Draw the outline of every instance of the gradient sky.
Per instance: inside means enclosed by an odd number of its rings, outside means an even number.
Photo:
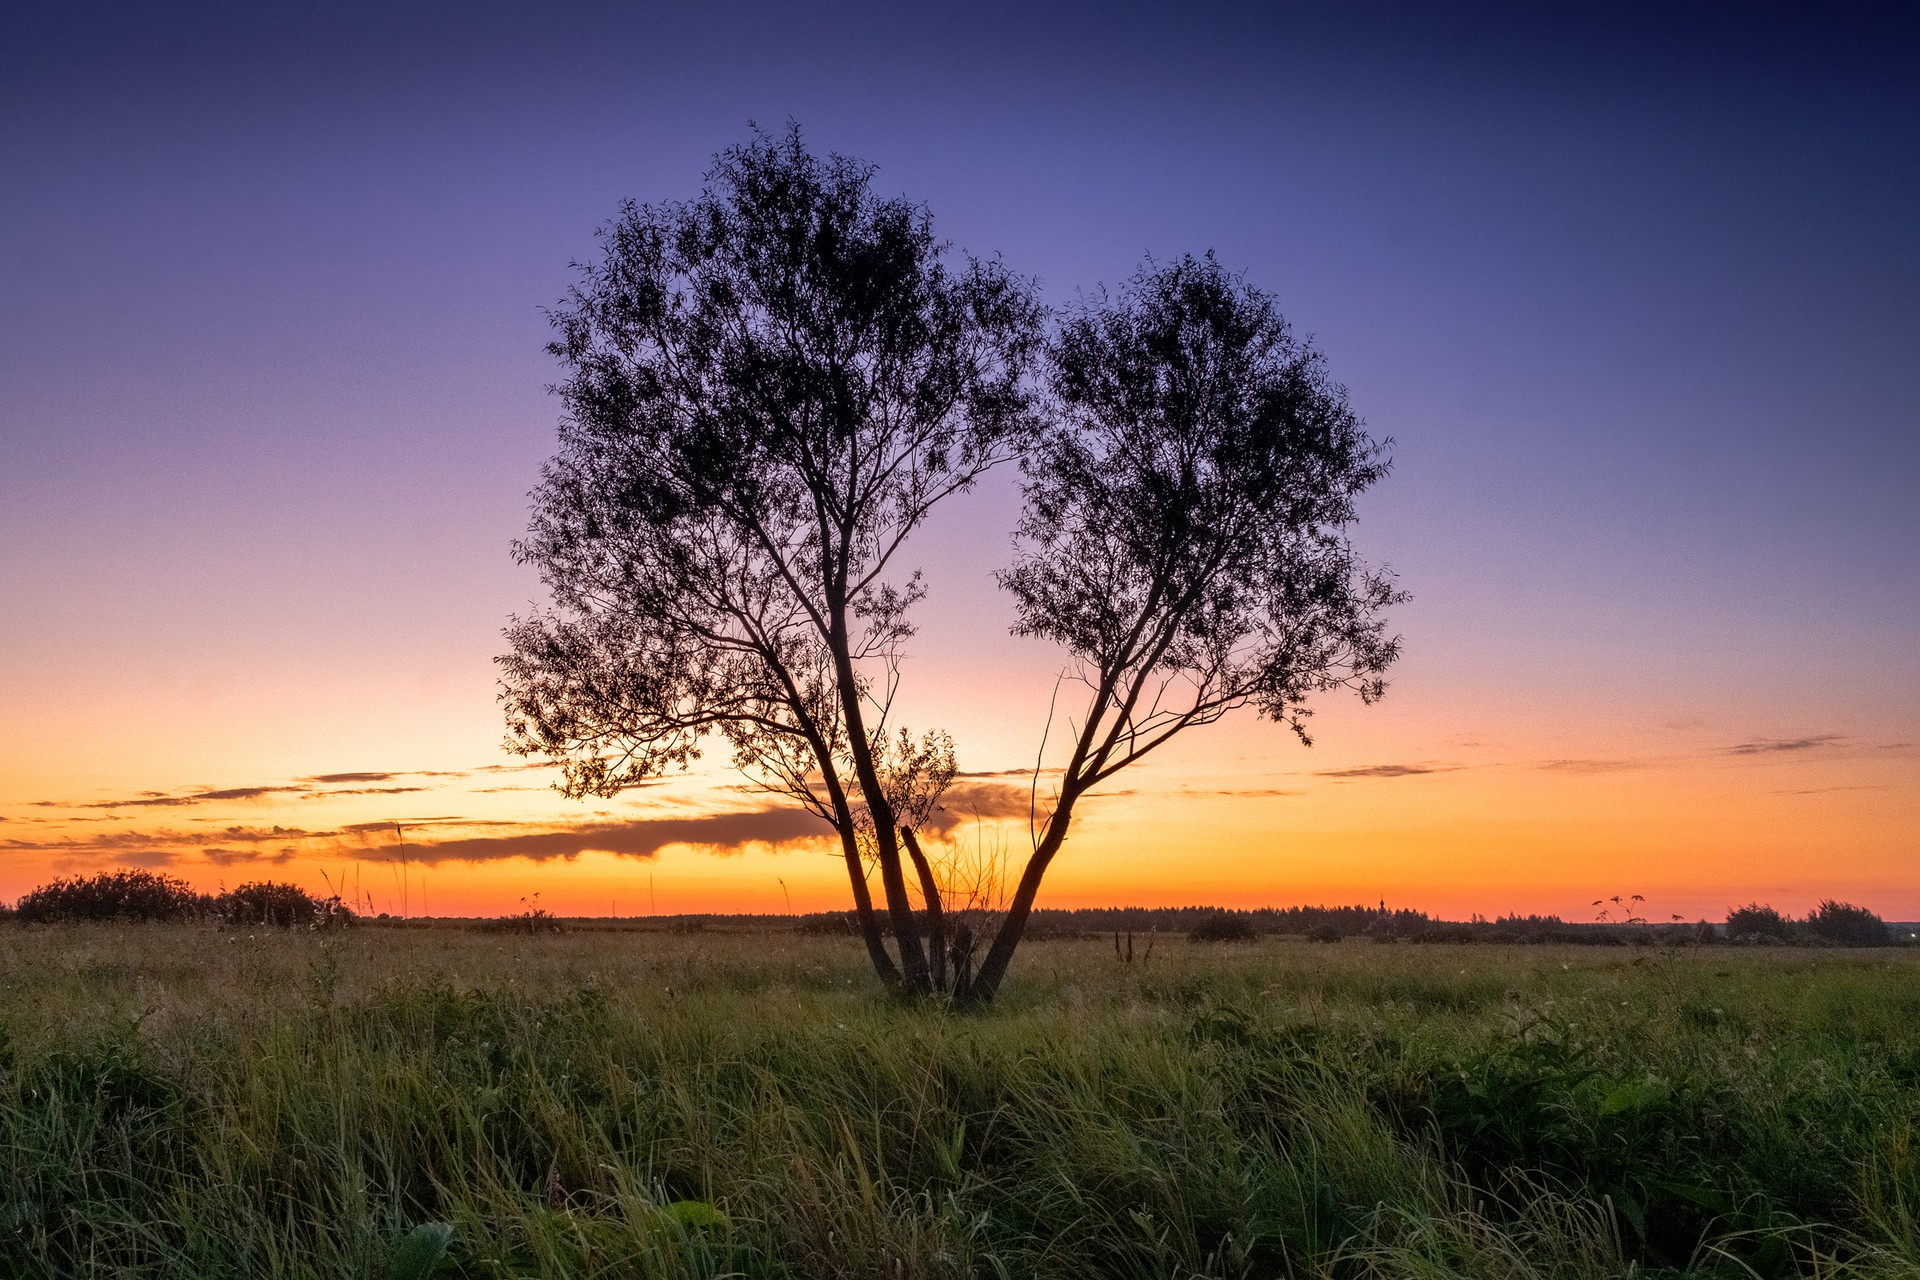
[[[607,802],[567,803],[501,749],[492,664],[504,620],[539,590],[507,557],[557,420],[543,314],[620,200],[690,196],[715,151],[792,117],[814,145],[878,163],[878,187],[928,202],[942,235],[1039,277],[1051,300],[1127,276],[1143,255],[1212,250],[1279,296],[1398,463],[1365,505],[1355,540],[1415,594],[1396,616],[1407,654],[1382,705],[1326,704],[1311,751],[1251,717],[1193,733],[1086,809],[1041,903],[1374,901],[1451,914],[1545,911],[1589,919],[1594,897],[1640,892],[1655,915],[1714,916],[1753,898],[1799,912],[1828,894],[1920,919],[1920,42],[1898,7],[1718,5],[1311,6],[44,4],[0,12],[0,898],[69,871],[159,866],[202,884],[347,876],[383,910],[501,911],[528,894],[563,912],[838,907],[846,888],[811,819],[769,806],[716,766]],[[1020,851],[1006,771],[1033,759],[1059,655],[1005,634],[1011,611],[992,585],[1018,502],[1007,475],[949,506],[915,544],[933,589],[908,673],[907,720],[952,731],[965,769],[950,838]],[[410,823],[404,876],[388,818]]]

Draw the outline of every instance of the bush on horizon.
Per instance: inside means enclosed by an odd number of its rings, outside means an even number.
[[[120,869],[85,877],[63,877],[29,891],[15,905],[16,918],[25,923],[44,923],[66,921],[173,921],[194,918],[205,911],[210,901],[181,879],[147,870]]]
[[[1825,898],[1807,918],[1806,927],[1809,934],[1820,941],[1839,946],[1883,946],[1891,942],[1891,932],[1880,916],[1863,907]]]
[[[1725,928],[1727,938],[1732,941],[1757,940],[1784,942],[1793,940],[1798,931],[1796,923],[1769,905],[1763,905],[1756,902],[1730,910],[1727,916]]]
[[[354,913],[336,898],[320,899],[291,883],[261,881],[248,883],[222,893],[213,900],[213,911],[224,923],[235,926],[314,927],[346,923],[354,918]]]
[[[1241,913],[1219,911],[1196,924],[1190,931],[1188,936],[1190,941],[1207,943],[1216,942],[1231,942],[1240,943],[1257,941],[1259,933],[1251,920]]]

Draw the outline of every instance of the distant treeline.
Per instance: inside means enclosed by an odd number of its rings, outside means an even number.
[[[1245,911],[1202,906],[1035,909],[1026,930],[1029,937],[1064,939],[1114,935],[1173,935],[1201,942],[1249,941],[1264,936],[1297,936],[1324,943],[1359,938],[1388,943],[1482,943],[1588,945],[1695,945],[1729,943],[1754,945],[1877,946],[1917,941],[1910,926],[1893,929],[1867,908],[1827,899],[1805,918],[1793,918],[1758,902],[1730,910],[1724,922],[1654,923],[1631,917],[1621,921],[1570,922],[1553,915],[1514,915],[1457,922],[1438,920],[1421,911],[1377,905],[1265,907]],[[62,878],[28,892],[10,909],[0,910],[24,923],[91,921],[205,921],[239,926],[334,927],[361,919],[336,897],[319,898],[291,884],[258,881],[216,894],[203,894],[177,878],[143,870],[118,870],[87,877]],[[717,913],[631,918],[622,925],[694,932],[709,930],[796,930],[808,934],[852,935],[857,932],[851,911],[798,915]],[[533,905],[524,912],[491,919],[441,922],[450,925],[529,933],[558,932],[569,923]]]
[[[1327,943],[1359,937],[1379,942],[1542,944],[1606,946],[1736,944],[1754,945],[1877,946],[1916,941],[1910,930],[1897,933],[1871,910],[1829,899],[1801,920],[1756,903],[1730,911],[1724,922],[1571,922],[1555,915],[1512,915],[1461,922],[1438,920],[1421,911],[1373,906],[1303,906],[1238,910],[1209,907],[1127,907],[1035,910],[1028,927],[1028,936],[1066,938],[1123,934],[1173,934],[1199,941],[1240,941],[1267,935],[1293,935]],[[800,918],[799,927],[807,932],[852,932],[851,913],[818,913]]]

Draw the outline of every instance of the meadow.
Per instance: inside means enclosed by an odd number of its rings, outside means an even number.
[[[395,1277],[417,1273],[422,1224],[452,1228],[437,1275],[471,1277],[1263,1277],[1920,1276],[1920,952],[1746,947],[1521,947],[1157,939],[1150,958],[1120,961],[1109,938],[1031,942],[997,1006],[966,1014],[895,1002],[877,991],[855,941],[780,933],[587,931],[525,937],[427,926],[300,931],[183,925],[13,925],[0,931],[0,1275],[29,1277]]]

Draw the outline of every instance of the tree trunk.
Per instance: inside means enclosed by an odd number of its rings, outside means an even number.
[[[904,977],[904,989],[917,995],[930,991],[929,971],[902,870],[892,811],[881,788],[860,705],[860,695],[848,647],[844,601],[829,598],[833,622],[827,639],[833,656],[841,706],[856,775],[873,821],[882,879]]]
[[[1064,842],[1074,798],[1064,793],[1048,823],[1042,839],[1027,863],[1005,918],[996,932],[993,941],[972,980],[968,998],[971,1003],[986,1004],[993,999],[1024,933],[1024,929],[1046,869]]]
[[[931,868],[918,843],[916,834],[911,828],[903,826],[899,828],[901,838],[918,875],[925,905],[931,986],[935,993],[949,990],[947,978],[947,942],[942,900]]]
[[[888,988],[899,989],[902,985],[900,972],[886,947],[873,906],[862,858],[850,822],[843,834],[843,848],[851,884],[857,922],[875,972]]]

